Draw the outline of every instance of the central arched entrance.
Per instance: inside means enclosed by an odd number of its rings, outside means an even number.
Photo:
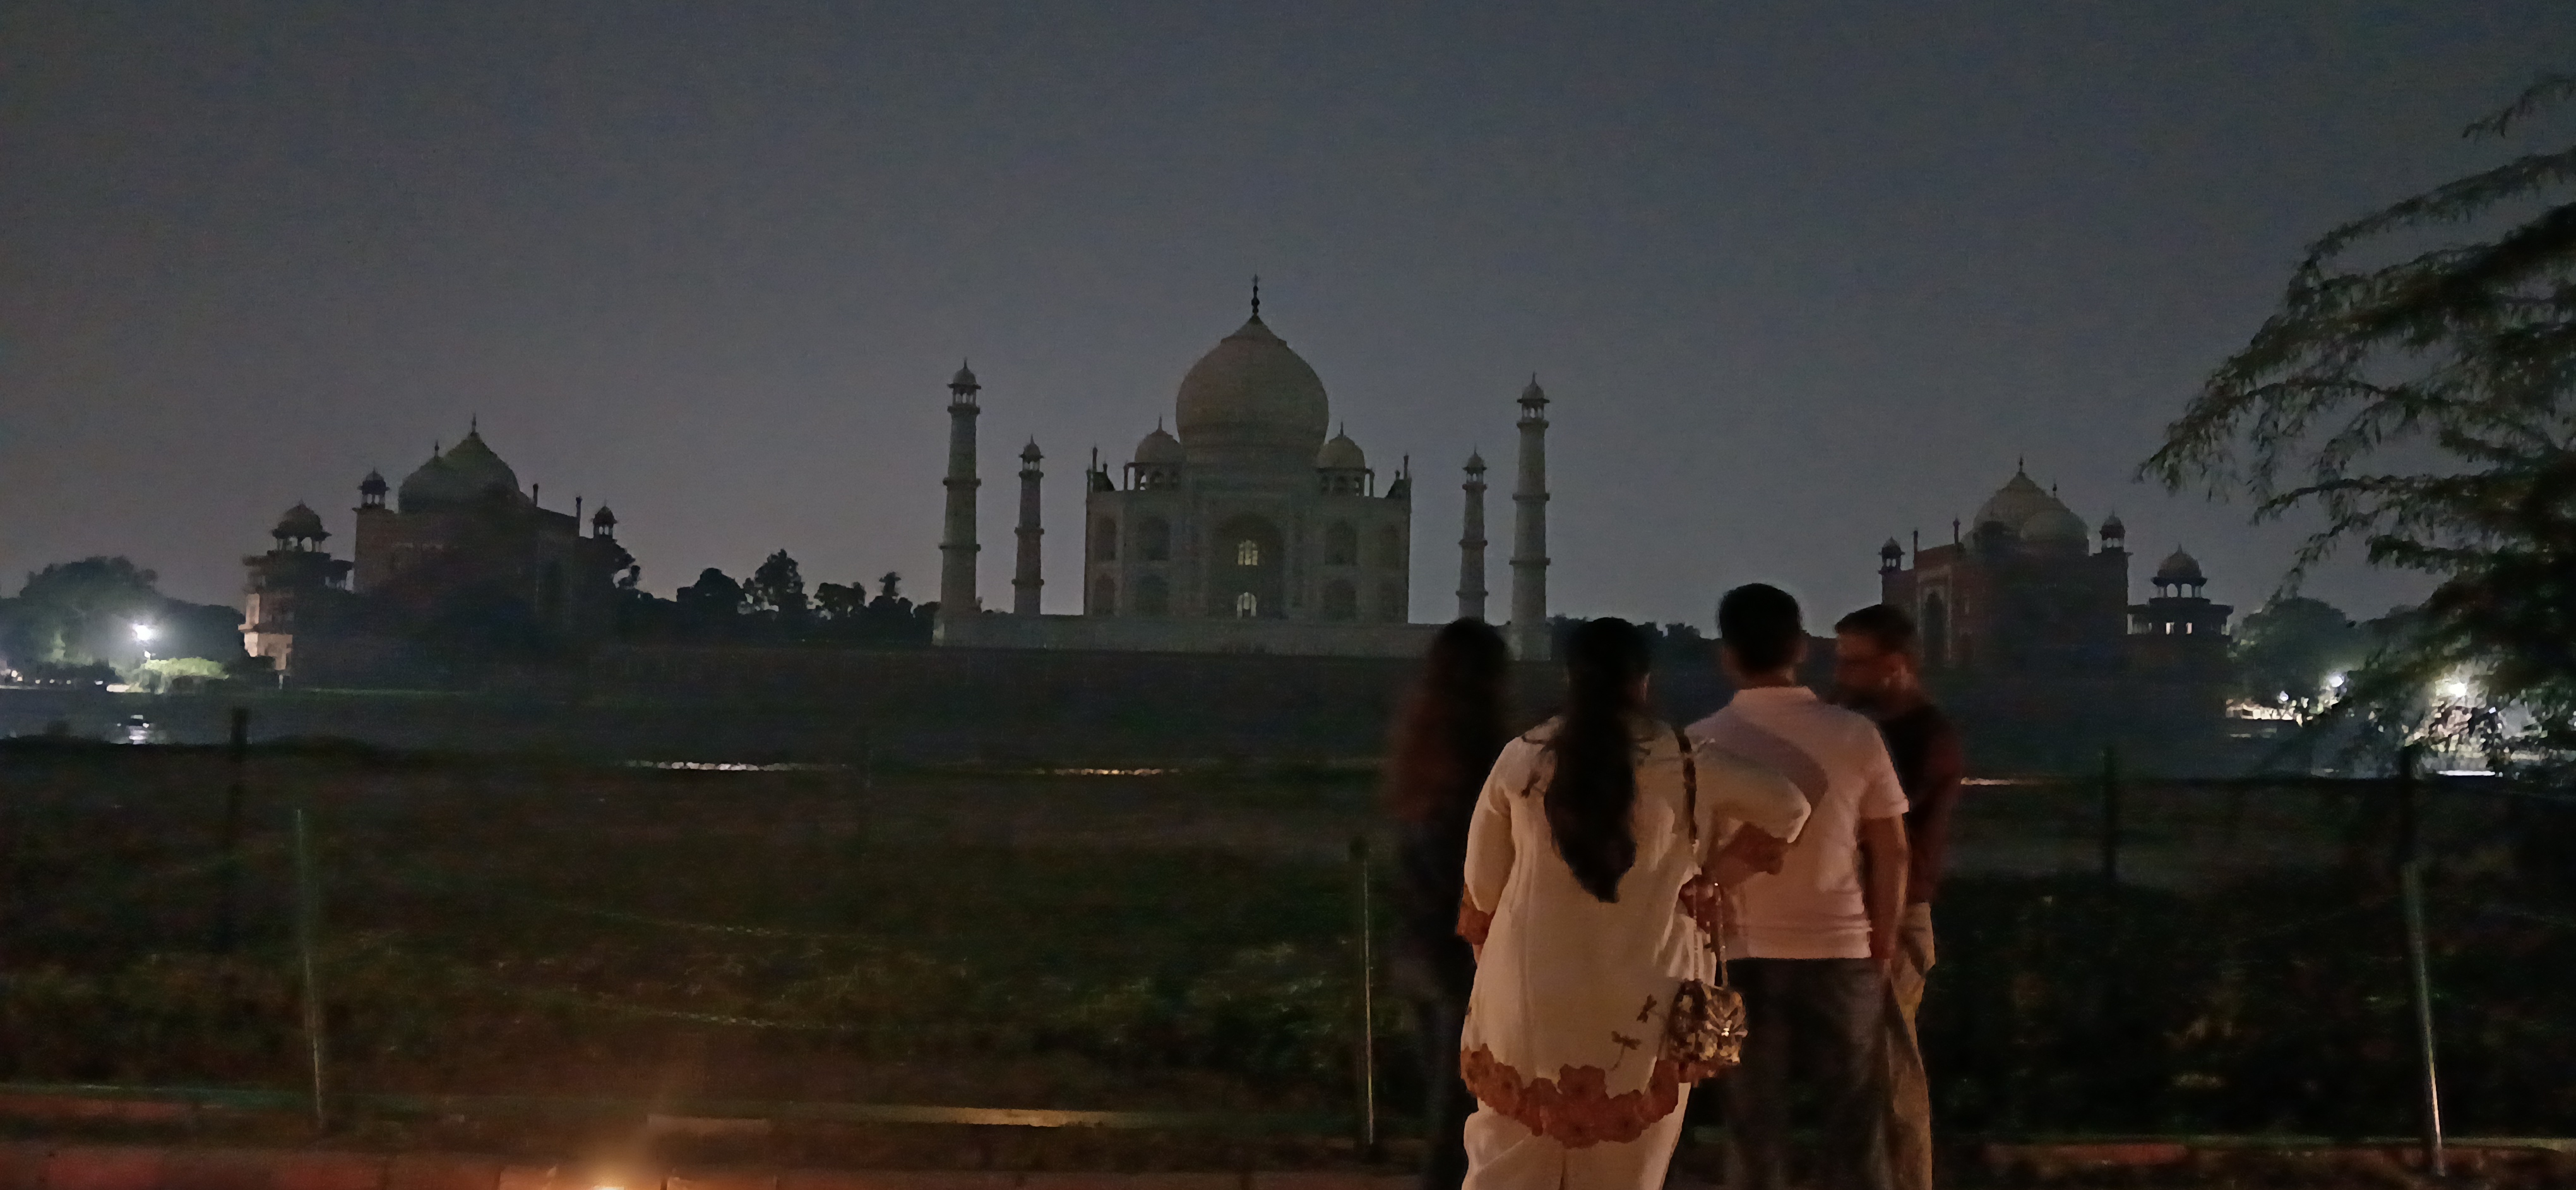
[[[1207,615],[1218,618],[1277,619],[1286,618],[1284,536],[1273,522],[1259,515],[1245,514],[1226,519],[1217,527],[1211,540]]]

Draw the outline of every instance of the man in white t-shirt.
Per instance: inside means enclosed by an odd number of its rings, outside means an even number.
[[[1905,797],[1876,725],[1859,714],[1826,703],[1795,680],[1807,639],[1795,599],[1775,587],[1755,583],[1728,592],[1719,607],[1721,662],[1738,691],[1726,707],[1688,728],[1694,742],[1758,761],[1783,773],[1809,797],[1812,815],[1776,874],[1753,877],[1735,893],[1739,929],[1727,937],[1729,979],[1746,998],[1749,1034],[1741,1067],[1725,1081],[1727,1115],[1741,1169],[1728,1186],[1780,1190],[1787,1186],[1788,1107],[1793,1053],[1816,1055],[1817,1066],[1800,1072],[1814,1086],[1823,1109],[1822,1185],[1832,1190],[1886,1190],[1891,1181],[1886,1149],[1884,1026],[1889,960],[1895,955],[1906,880]]]

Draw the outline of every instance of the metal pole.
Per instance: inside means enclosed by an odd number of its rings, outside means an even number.
[[[2100,841],[2101,869],[2105,882],[2115,886],[2120,882],[2119,853],[2122,829],[2121,808],[2121,784],[2115,745],[2106,744],[2102,751],[2102,832]]]
[[[313,855],[308,811],[300,805],[291,812],[297,881],[297,936],[303,995],[303,1023],[309,1050],[313,1115],[318,1130],[328,1131],[329,1124],[326,1072],[327,1064],[324,1009],[319,984],[317,954],[320,912],[318,875]]]
[[[2446,1176],[2429,968],[2428,940],[2423,912],[2422,859],[2418,852],[2416,810],[2418,753],[2411,745],[2401,752],[2398,782],[2400,825],[2400,891],[2422,1082],[2422,1143],[2427,1174],[2436,1179]]]
[[[1374,1070],[1373,954],[1372,948],[1369,861],[1369,848],[1365,835],[1354,836],[1351,845],[1357,884],[1360,1032],[1359,1063],[1361,1142],[1364,1151],[1373,1154],[1378,1144]]]
[[[215,950],[219,954],[229,954],[234,949],[238,928],[241,873],[239,869],[241,822],[246,794],[246,768],[250,714],[248,708],[236,707],[231,710],[228,755],[229,777],[222,818],[220,844],[223,869]]]

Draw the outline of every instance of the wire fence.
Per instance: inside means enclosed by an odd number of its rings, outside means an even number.
[[[1318,855],[1309,838],[1367,817],[1365,790],[1268,849],[1190,844],[1225,835],[1188,807],[1107,799],[1033,832],[950,835],[871,822],[867,798],[837,772],[649,774],[622,780],[691,780],[690,798],[664,804],[582,772],[542,771],[464,797],[452,775],[276,771],[273,790],[251,751],[235,748],[221,769],[144,792],[115,765],[52,780],[88,783],[43,815],[9,788],[7,908],[0,912],[0,1075],[12,1086],[233,1082],[247,1095],[295,1095],[326,1128],[355,1106],[574,1101],[685,1059],[702,1078],[678,1097],[771,1114],[1332,1131],[1375,1144],[1383,1123],[1405,1126],[1422,1079],[1403,997],[1383,972],[1383,861],[1364,833]],[[2522,853],[2576,833],[2575,798],[2498,781],[2132,782],[2108,756],[2098,773],[2024,788],[2046,806],[2052,837],[2098,867],[1959,880],[1942,901],[1942,954],[1924,1024],[1944,1114],[1995,1131],[2104,1127],[2381,1132],[2403,1110],[2439,1160],[2444,1112],[2522,1133],[2576,1118],[2562,1072],[2576,1059],[2576,1019],[2554,991],[2576,975],[2576,908]],[[2262,803],[2288,789],[2344,804],[2323,842],[2355,863],[2195,891],[2140,886],[2138,857],[2183,800]],[[214,854],[183,854],[158,807],[221,802]],[[101,837],[160,840],[126,871],[81,862]],[[1226,797],[1329,800],[1328,793],[1224,790]],[[923,804],[984,796],[943,786]]]

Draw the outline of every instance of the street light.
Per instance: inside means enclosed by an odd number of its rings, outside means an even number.
[[[2345,686],[2347,679],[2346,674],[2339,671],[2328,676],[2326,680],[2326,685],[2329,690],[2340,692]]]

